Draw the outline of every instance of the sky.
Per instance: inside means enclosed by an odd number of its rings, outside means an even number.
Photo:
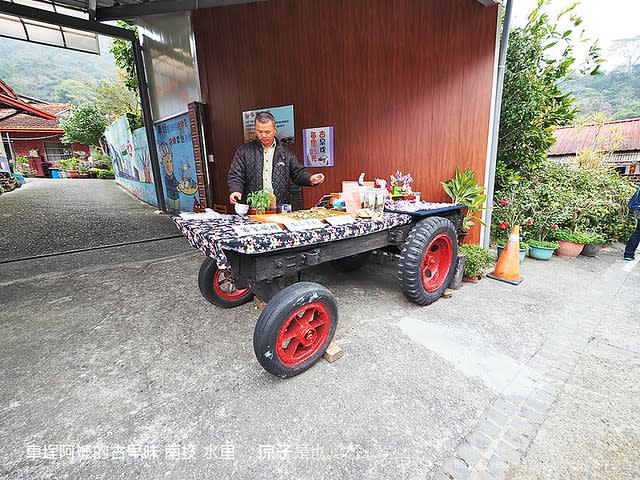
[[[613,40],[634,37],[640,35],[640,0],[582,0],[574,12],[583,18],[582,26],[585,30],[588,37],[594,39],[598,38],[602,54],[609,61],[603,66],[606,71],[622,63],[622,59],[616,57],[609,52]],[[537,0],[514,0],[512,26],[517,27],[526,23],[528,14],[537,6]],[[551,0],[550,5],[546,10],[550,13],[557,13],[571,4],[574,0]],[[577,54],[586,54],[586,48],[581,51],[576,49]]]

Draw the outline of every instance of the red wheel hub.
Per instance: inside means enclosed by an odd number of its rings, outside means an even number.
[[[422,284],[426,291],[432,292],[440,288],[447,278],[451,267],[453,256],[453,244],[451,238],[445,233],[440,233],[433,238],[425,250],[421,264]]]
[[[292,313],[283,324],[279,331],[276,343],[276,352],[281,362],[290,366],[298,365],[306,360],[321,348],[329,333],[331,321],[329,311],[323,303],[313,302],[299,308]]]
[[[213,289],[220,298],[227,300],[236,300],[246,295],[249,291],[249,289],[238,289],[236,286],[231,273],[229,270],[224,270],[218,269],[215,274],[213,280]]]

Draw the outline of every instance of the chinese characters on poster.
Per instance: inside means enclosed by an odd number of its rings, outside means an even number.
[[[315,128],[303,129],[303,145],[304,165],[307,167],[323,167],[334,166],[333,141],[333,127],[317,127]]]

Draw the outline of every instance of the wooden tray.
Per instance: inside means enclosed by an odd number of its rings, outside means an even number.
[[[253,221],[263,223],[276,223],[283,226],[287,221],[303,219],[300,214],[302,212],[313,212],[313,214],[310,218],[317,219],[324,222],[324,219],[328,217],[343,215],[350,215],[349,213],[325,209],[318,209],[314,210],[301,210],[301,211],[284,214],[270,214],[250,215],[249,218]]]

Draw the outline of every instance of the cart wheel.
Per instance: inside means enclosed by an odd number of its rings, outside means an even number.
[[[244,304],[252,299],[253,294],[249,288],[238,289],[235,284],[230,270],[223,270],[219,269],[215,261],[208,257],[203,263],[199,271],[198,282],[201,293],[206,300],[215,305],[222,308],[233,308]]]
[[[330,266],[339,272],[346,273],[354,271],[360,268],[371,256],[371,252],[365,252],[343,258],[331,261],[329,262]]]
[[[440,217],[430,217],[419,222],[411,231],[402,249],[398,272],[398,276],[402,293],[410,300],[420,305],[427,305],[437,300],[448,286],[455,271],[453,261],[457,256],[457,244],[455,227],[448,219]]]
[[[292,377],[308,369],[320,359],[333,338],[338,321],[337,304],[335,297],[329,290],[319,284],[308,282],[299,282],[284,289],[275,295],[266,306],[259,317],[255,328],[253,341],[255,354],[262,367],[270,373],[282,378]]]

